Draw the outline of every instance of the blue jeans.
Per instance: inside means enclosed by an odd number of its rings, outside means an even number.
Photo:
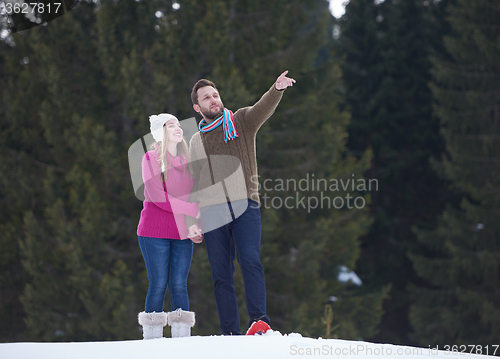
[[[148,275],[149,285],[145,305],[145,312],[162,312],[167,288],[168,287],[170,296],[171,308],[172,311],[180,308],[187,311],[189,310],[189,301],[187,287],[187,279],[193,255],[193,243],[190,239],[182,240],[145,237],[139,236],[139,243],[145,262]]]
[[[260,209],[255,201],[248,200],[248,207],[244,209],[247,203],[244,199],[243,213],[235,218],[234,213],[240,212],[236,208],[242,208],[242,201],[237,201],[231,204],[224,204],[210,206],[201,210],[202,229],[210,222],[228,223],[209,232],[204,234],[207,252],[212,271],[212,277],[214,284],[214,292],[222,334],[241,334],[239,313],[236,293],[234,287],[234,267],[235,252],[241,269],[246,297],[246,304],[250,320],[249,325],[256,320],[263,320],[270,324],[270,320],[266,313],[266,293],[264,271],[260,259],[261,227]]]

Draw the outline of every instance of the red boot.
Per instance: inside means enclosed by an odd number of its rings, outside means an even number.
[[[248,330],[246,334],[247,335],[254,335],[258,334],[261,335],[265,333],[272,328],[265,322],[261,320],[258,321],[254,322]]]

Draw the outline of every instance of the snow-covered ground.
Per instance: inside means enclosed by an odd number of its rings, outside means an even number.
[[[476,351],[480,349],[475,347],[463,353],[458,353],[432,348],[422,348],[333,339],[315,339],[303,337],[299,334],[282,335],[278,332],[270,332],[260,336],[196,336],[188,338],[166,338],[146,341],[142,340],[111,342],[49,343],[14,343],[0,344],[0,359],[103,359],[186,358],[218,359],[227,358],[235,359],[290,358],[385,358],[389,357],[410,359],[435,358],[455,358],[486,359],[486,355],[471,354],[470,350]]]

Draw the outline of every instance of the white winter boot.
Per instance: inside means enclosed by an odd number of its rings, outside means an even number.
[[[195,313],[188,311],[184,311],[180,308],[172,312],[167,313],[167,323],[171,326],[172,338],[187,337],[191,336],[191,327],[193,327],[195,323]]]
[[[138,315],[138,320],[139,324],[143,327],[143,339],[155,339],[163,337],[163,328],[167,322],[167,314],[164,312],[151,312],[153,313],[140,312]]]

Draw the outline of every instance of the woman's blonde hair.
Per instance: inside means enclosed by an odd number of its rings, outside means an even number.
[[[165,164],[165,172],[161,171],[162,180],[164,182],[167,178],[167,170],[170,163],[170,158],[171,156],[168,151],[168,139],[167,128],[164,124],[163,131],[163,142],[156,142],[151,145],[150,149],[156,151],[158,159],[158,164],[161,170],[162,168],[162,164]],[[188,165],[183,167],[183,177],[186,173],[186,167],[188,168],[188,172],[191,179],[193,178],[193,173],[191,164],[189,160],[189,152],[187,143],[183,137],[181,142],[177,145],[177,156],[184,155],[186,161]],[[182,157],[180,157],[182,162]]]

